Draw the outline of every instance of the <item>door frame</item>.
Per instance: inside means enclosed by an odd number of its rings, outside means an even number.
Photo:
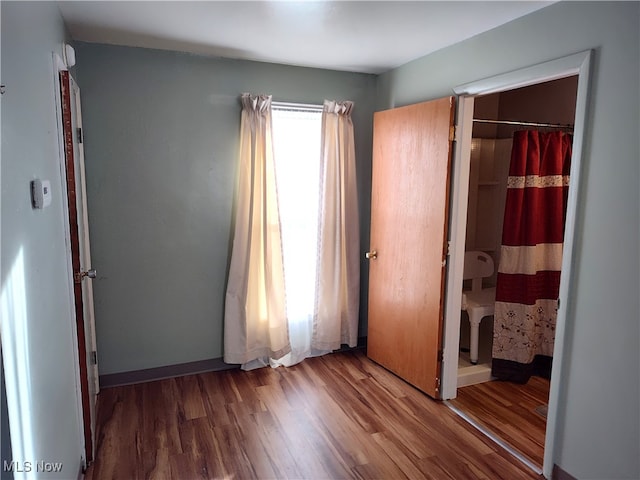
[[[78,139],[79,153],[77,160],[74,145],[74,138],[79,134],[75,131],[78,126],[78,103],[73,104],[79,100],[73,88],[75,81],[68,70],[62,70],[60,74],[63,134],[65,157],[65,178],[67,182],[67,206],[69,219],[70,245],[73,274],[73,285],[78,354],[79,358],[80,384],[86,460],[88,464],[92,462],[94,450],[93,445],[93,414],[95,406],[90,392],[89,379],[90,350],[87,349],[87,323],[92,320],[86,318],[85,291],[83,285],[86,272],[82,272],[84,258],[80,258],[83,247],[80,243],[80,232],[87,234],[84,215],[80,217],[78,207],[85,199],[84,194],[85,188],[82,176],[82,142]],[[86,214],[86,204],[82,210]],[[77,163],[80,171],[76,171]],[[76,122],[74,126],[74,115]]]
[[[58,153],[58,160],[60,171],[60,181],[62,201],[63,224],[66,248],[66,274],[68,281],[69,302],[70,310],[75,315],[71,318],[72,338],[72,344],[77,346],[78,334],[75,313],[75,305],[70,233],[70,225],[68,207],[68,198],[66,172],[66,159],[64,143],[61,92],[60,72],[68,69],[60,55],[53,52],[53,78],[55,115],[57,127]],[[87,464],[85,432],[84,434],[82,391],[80,369],[80,357],[78,348],[74,348],[73,354],[75,367],[75,381],[76,385],[78,433],[81,443],[81,462],[84,468]]]
[[[66,72],[72,77],[65,63],[57,53],[53,53],[54,79],[54,94],[55,102],[58,144],[58,155],[61,178],[61,189],[63,201],[63,220],[66,249],[66,259],[70,306],[73,313],[72,325],[74,350],[76,385],[79,436],[82,442],[81,447],[81,460],[84,469],[93,461],[94,451],[94,427],[91,414],[91,401],[89,382],[89,374],[87,366],[88,355],[84,314],[83,311],[82,286],[75,282],[75,273],[80,253],[78,242],[78,236],[73,237],[71,231],[71,224],[70,199],[76,200],[75,175],[70,179],[67,162],[68,156],[68,142],[71,141],[71,161],[73,161],[73,148],[72,141],[73,135],[70,129],[72,125],[71,96],[75,94],[69,89],[68,96],[69,104],[63,107],[61,73]],[[78,228],[84,228],[77,222],[83,220],[73,217]],[[70,195],[69,184],[72,180],[73,190]],[[76,208],[74,204],[73,209],[75,216]]]
[[[78,164],[79,168],[76,174],[76,183],[79,182],[82,186],[80,202],[82,203],[82,217],[78,219],[79,224],[78,228],[83,230],[83,241],[79,252],[82,254],[81,261],[85,270],[93,270],[91,257],[86,180],[86,171],[84,149],[84,127],[81,108],[80,88],[74,77],[70,74],[70,94],[75,97],[75,107],[76,123],[80,130],[79,147],[78,151],[79,155]],[[93,278],[83,278],[83,303],[85,312],[83,317],[85,325],[88,356],[88,379],[95,393],[91,392],[93,407],[97,407],[93,398],[100,392],[97,356],[97,345],[95,321],[93,286]],[[95,438],[95,417],[92,421],[93,434]],[[86,312],[90,313],[87,318]]]
[[[572,157],[566,219],[556,332],[553,357],[558,359],[553,363],[550,388],[543,468],[543,473],[547,478],[551,477],[555,457],[554,448],[560,400],[560,388],[563,378],[564,349],[567,342],[565,335],[569,313],[573,310],[571,302],[571,283],[576,271],[573,259],[575,229],[580,186],[580,177],[586,122],[592,49],[514,71],[461,85],[453,89],[458,97],[457,133],[452,170],[450,225],[450,252],[445,304],[444,337],[444,356],[442,376],[442,399],[451,399],[456,397],[460,325],[461,298],[466,229],[474,97],[515,89],[571,76],[578,76]]]

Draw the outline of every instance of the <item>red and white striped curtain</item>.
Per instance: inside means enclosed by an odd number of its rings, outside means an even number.
[[[572,137],[563,131],[545,132],[528,130],[515,132],[509,173],[500,259],[497,278],[494,331],[492,374],[502,380],[526,383],[531,375],[550,376],[555,333],[569,177]]]

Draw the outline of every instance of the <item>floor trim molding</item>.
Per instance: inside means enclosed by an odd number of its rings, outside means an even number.
[[[552,475],[552,479],[555,480],[576,480],[578,479],[565,471],[556,464],[555,463],[553,468]]]
[[[101,389],[147,382],[213,371],[220,371],[240,368],[240,365],[225,363],[221,357],[217,358],[204,360],[153,368],[103,375],[99,375],[99,383]]]
[[[183,376],[216,371],[232,370],[241,368],[239,364],[229,364],[225,363],[222,357],[216,358],[185,363],[132,371],[103,375],[99,375],[99,384],[101,389],[154,381]],[[352,348],[345,345],[335,352],[356,349],[366,349],[366,337],[359,337],[357,346]]]

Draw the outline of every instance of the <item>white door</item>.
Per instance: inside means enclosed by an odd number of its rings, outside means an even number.
[[[96,276],[96,272],[92,268],[91,261],[86,190],[80,91],[75,81],[67,71],[61,71],[60,77],[63,127],[71,244],[71,252],[74,280],[74,291],[76,311],[76,322],[78,337],[78,347],[86,458],[88,463],[92,461],[95,447],[96,405],[99,388],[92,281]]]
[[[72,111],[72,120],[75,117],[74,160],[75,164],[76,200],[78,215],[78,228],[80,252],[80,269],[84,272],[92,272],[83,278],[82,286],[83,298],[83,307],[86,341],[88,350],[88,359],[89,387],[95,404],[95,398],[99,390],[95,325],[93,294],[93,285],[91,279],[95,278],[92,267],[91,258],[86,190],[85,166],[82,133],[82,121],[80,97],[80,90],[74,79],[70,76]]]

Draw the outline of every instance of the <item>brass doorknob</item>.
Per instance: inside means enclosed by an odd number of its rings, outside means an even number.
[[[365,257],[368,259],[376,259],[377,257],[377,251],[375,250],[371,250],[373,251],[367,252],[365,253]]]

